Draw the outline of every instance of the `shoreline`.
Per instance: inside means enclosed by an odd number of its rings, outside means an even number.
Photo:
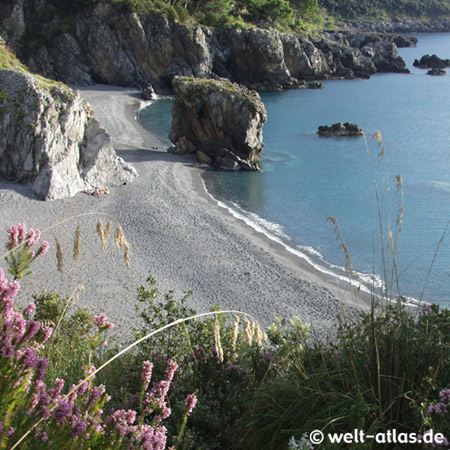
[[[201,173],[191,157],[182,157],[165,152],[169,144],[143,128],[135,118],[140,102],[138,92],[131,89],[97,85],[81,89],[81,94],[94,108],[95,114],[110,134],[118,154],[136,167],[140,177],[128,186],[110,189],[110,195],[96,197],[80,194],[68,199],[46,202],[35,200],[26,188],[8,183],[0,183],[0,206],[4,212],[0,220],[0,228],[5,230],[8,225],[23,221],[30,227],[45,228],[61,219],[83,212],[96,211],[113,216],[122,226],[131,246],[131,270],[127,270],[112,242],[106,253],[102,253],[95,230],[96,216],[81,223],[83,236],[81,261],[73,263],[70,257],[76,223],[67,223],[56,231],[66,253],[66,273],[60,275],[56,270],[54,243],[51,235],[43,236],[52,243],[51,253],[35,266],[35,273],[24,280],[19,303],[26,306],[30,295],[45,287],[69,296],[80,282],[87,287],[76,303],[81,306],[87,306],[92,313],[105,312],[117,328],[116,333],[131,338],[131,327],[139,325],[135,311],[137,286],[144,285],[149,271],[153,274],[162,295],[172,289],[176,298],[180,298],[185,290],[194,290],[187,304],[200,312],[208,311],[211,305],[218,305],[223,309],[241,309],[254,315],[265,326],[273,322],[274,314],[288,318],[296,315],[310,325],[315,335],[322,337],[329,333],[337,314],[344,310],[347,315],[370,305],[370,296],[337,286],[333,280],[316,270],[305,261],[219,206],[204,189]],[[108,218],[101,217],[105,225]]]

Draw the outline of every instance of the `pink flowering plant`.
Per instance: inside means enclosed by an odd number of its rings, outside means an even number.
[[[175,362],[169,360],[164,379],[152,384],[152,363],[145,360],[142,371],[142,385],[140,410],[115,410],[106,415],[104,411],[110,399],[104,385],[96,385],[95,380],[97,370],[92,363],[92,357],[105,340],[104,334],[113,327],[103,313],[94,317],[94,331],[85,335],[90,347],[89,359],[83,368],[83,377],[67,388],[64,379],[56,378],[50,385],[44,376],[51,362],[42,355],[53,338],[53,327],[35,320],[36,305],[32,302],[21,312],[16,311],[15,300],[20,288],[18,279],[29,273],[31,263],[49,248],[43,243],[35,253],[32,249],[38,242],[40,235],[38,230],[27,231],[24,225],[8,228],[10,237],[7,247],[11,252],[6,256],[14,279],[9,281],[0,266],[0,449],[99,449],[129,449],[162,450],[166,448],[167,429],[162,422],[172,414],[167,398],[177,366]],[[187,401],[187,415],[191,413],[195,403],[191,397]]]
[[[438,400],[427,404],[425,404],[424,413],[423,413],[425,425],[427,429],[432,429],[436,435],[437,432],[442,433],[445,437],[443,442],[433,444],[433,448],[450,448],[450,388],[439,390],[438,396]]]
[[[28,231],[24,224],[18,224],[8,228],[9,239],[6,244],[6,247],[9,252],[6,257],[10,272],[11,272],[15,279],[21,279],[25,276],[30,274],[31,272],[30,266],[35,259],[46,254],[49,248],[49,244],[47,241],[43,241],[39,247],[37,245],[41,236],[40,230],[36,229],[29,229]]]

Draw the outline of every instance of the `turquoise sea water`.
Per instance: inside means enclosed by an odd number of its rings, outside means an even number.
[[[280,242],[324,271],[345,278],[345,257],[333,228],[327,218],[331,215],[337,219],[342,235],[349,250],[358,281],[368,286],[380,284],[381,266],[381,248],[378,209],[379,204],[386,223],[390,208],[393,229],[401,196],[395,189],[394,176],[400,174],[403,180],[404,194],[404,219],[400,239],[398,262],[400,287],[403,295],[420,298],[439,240],[450,218],[450,76],[434,77],[426,75],[426,71],[412,67],[413,60],[427,53],[450,59],[450,33],[418,35],[419,41],[417,48],[399,50],[413,74],[379,74],[368,80],[332,80],[324,82],[325,90],[299,90],[261,94],[269,117],[264,129],[265,146],[261,160],[262,170],[257,173],[208,172],[202,177],[210,194],[233,213]],[[441,243],[423,299],[450,306],[450,236]],[[351,121],[357,123],[368,133],[367,148],[365,138],[321,138],[316,133],[318,126],[340,122]],[[162,100],[141,111],[140,119],[153,129],[166,134],[170,126],[170,100]],[[378,143],[370,137],[377,129],[382,133],[387,157],[378,167]],[[379,200],[377,204],[374,181],[378,187]],[[387,189],[386,179],[391,181],[390,194]]]

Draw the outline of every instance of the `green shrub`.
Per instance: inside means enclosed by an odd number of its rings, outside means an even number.
[[[313,342],[303,348],[293,359],[288,371],[262,386],[255,397],[252,413],[248,418],[248,449],[279,449],[286,448],[291,435],[300,440],[304,433],[317,429],[327,432],[351,432],[355,429],[362,429],[373,434],[395,428],[399,431],[422,433],[428,428],[422,419],[422,404],[436,399],[440,390],[450,386],[450,312],[435,305],[425,308],[417,317],[400,301],[397,305],[379,309],[374,307],[370,312],[351,319],[342,319],[334,339],[326,343]]]

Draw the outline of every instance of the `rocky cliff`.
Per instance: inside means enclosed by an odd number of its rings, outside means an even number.
[[[136,171],[117,156],[112,146],[109,136],[93,116],[93,111],[78,93],[63,85],[16,70],[0,70],[0,157],[0,178],[15,182],[30,184],[39,198],[50,200],[71,196],[83,190],[123,184],[132,181],[137,175]]]
[[[329,32],[313,39],[300,35],[285,34],[273,30],[224,28],[214,29],[199,25],[184,25],[159,15],[140,17],[134,13],[124,13],[109,4],[99,3],[70,18],[69,24],[46,14],[45,2],[33,0],[4,1],[0,6],[0,32],[10,45],[14,47],[33,71],[69,84],[86,85],[97,83],[144,87],[150,84],[159,92],[170,90],[173,77],[177,75],[213,78],[223,77],[255,89],[276,90],[304,85],[301,81],[334,77],[366,77],[376,72],[407,72],[405,64],[398,54],[394,35],[356,32]],[[414,40],[402,40],[402,45],[414,45]]]
[[[196,153],[199,161],[211,163],[217,168],[231,170],[239,169],[252,170],[257,169],[257,160],[263,148],[262,129],[267,117],[265,108],[258,93],[225,79],[217,80],[182,77],[176,77],[173,82],[175,93],[175,100],[172,111],[173,120],[170,138],[175,145],[175,153]]]

